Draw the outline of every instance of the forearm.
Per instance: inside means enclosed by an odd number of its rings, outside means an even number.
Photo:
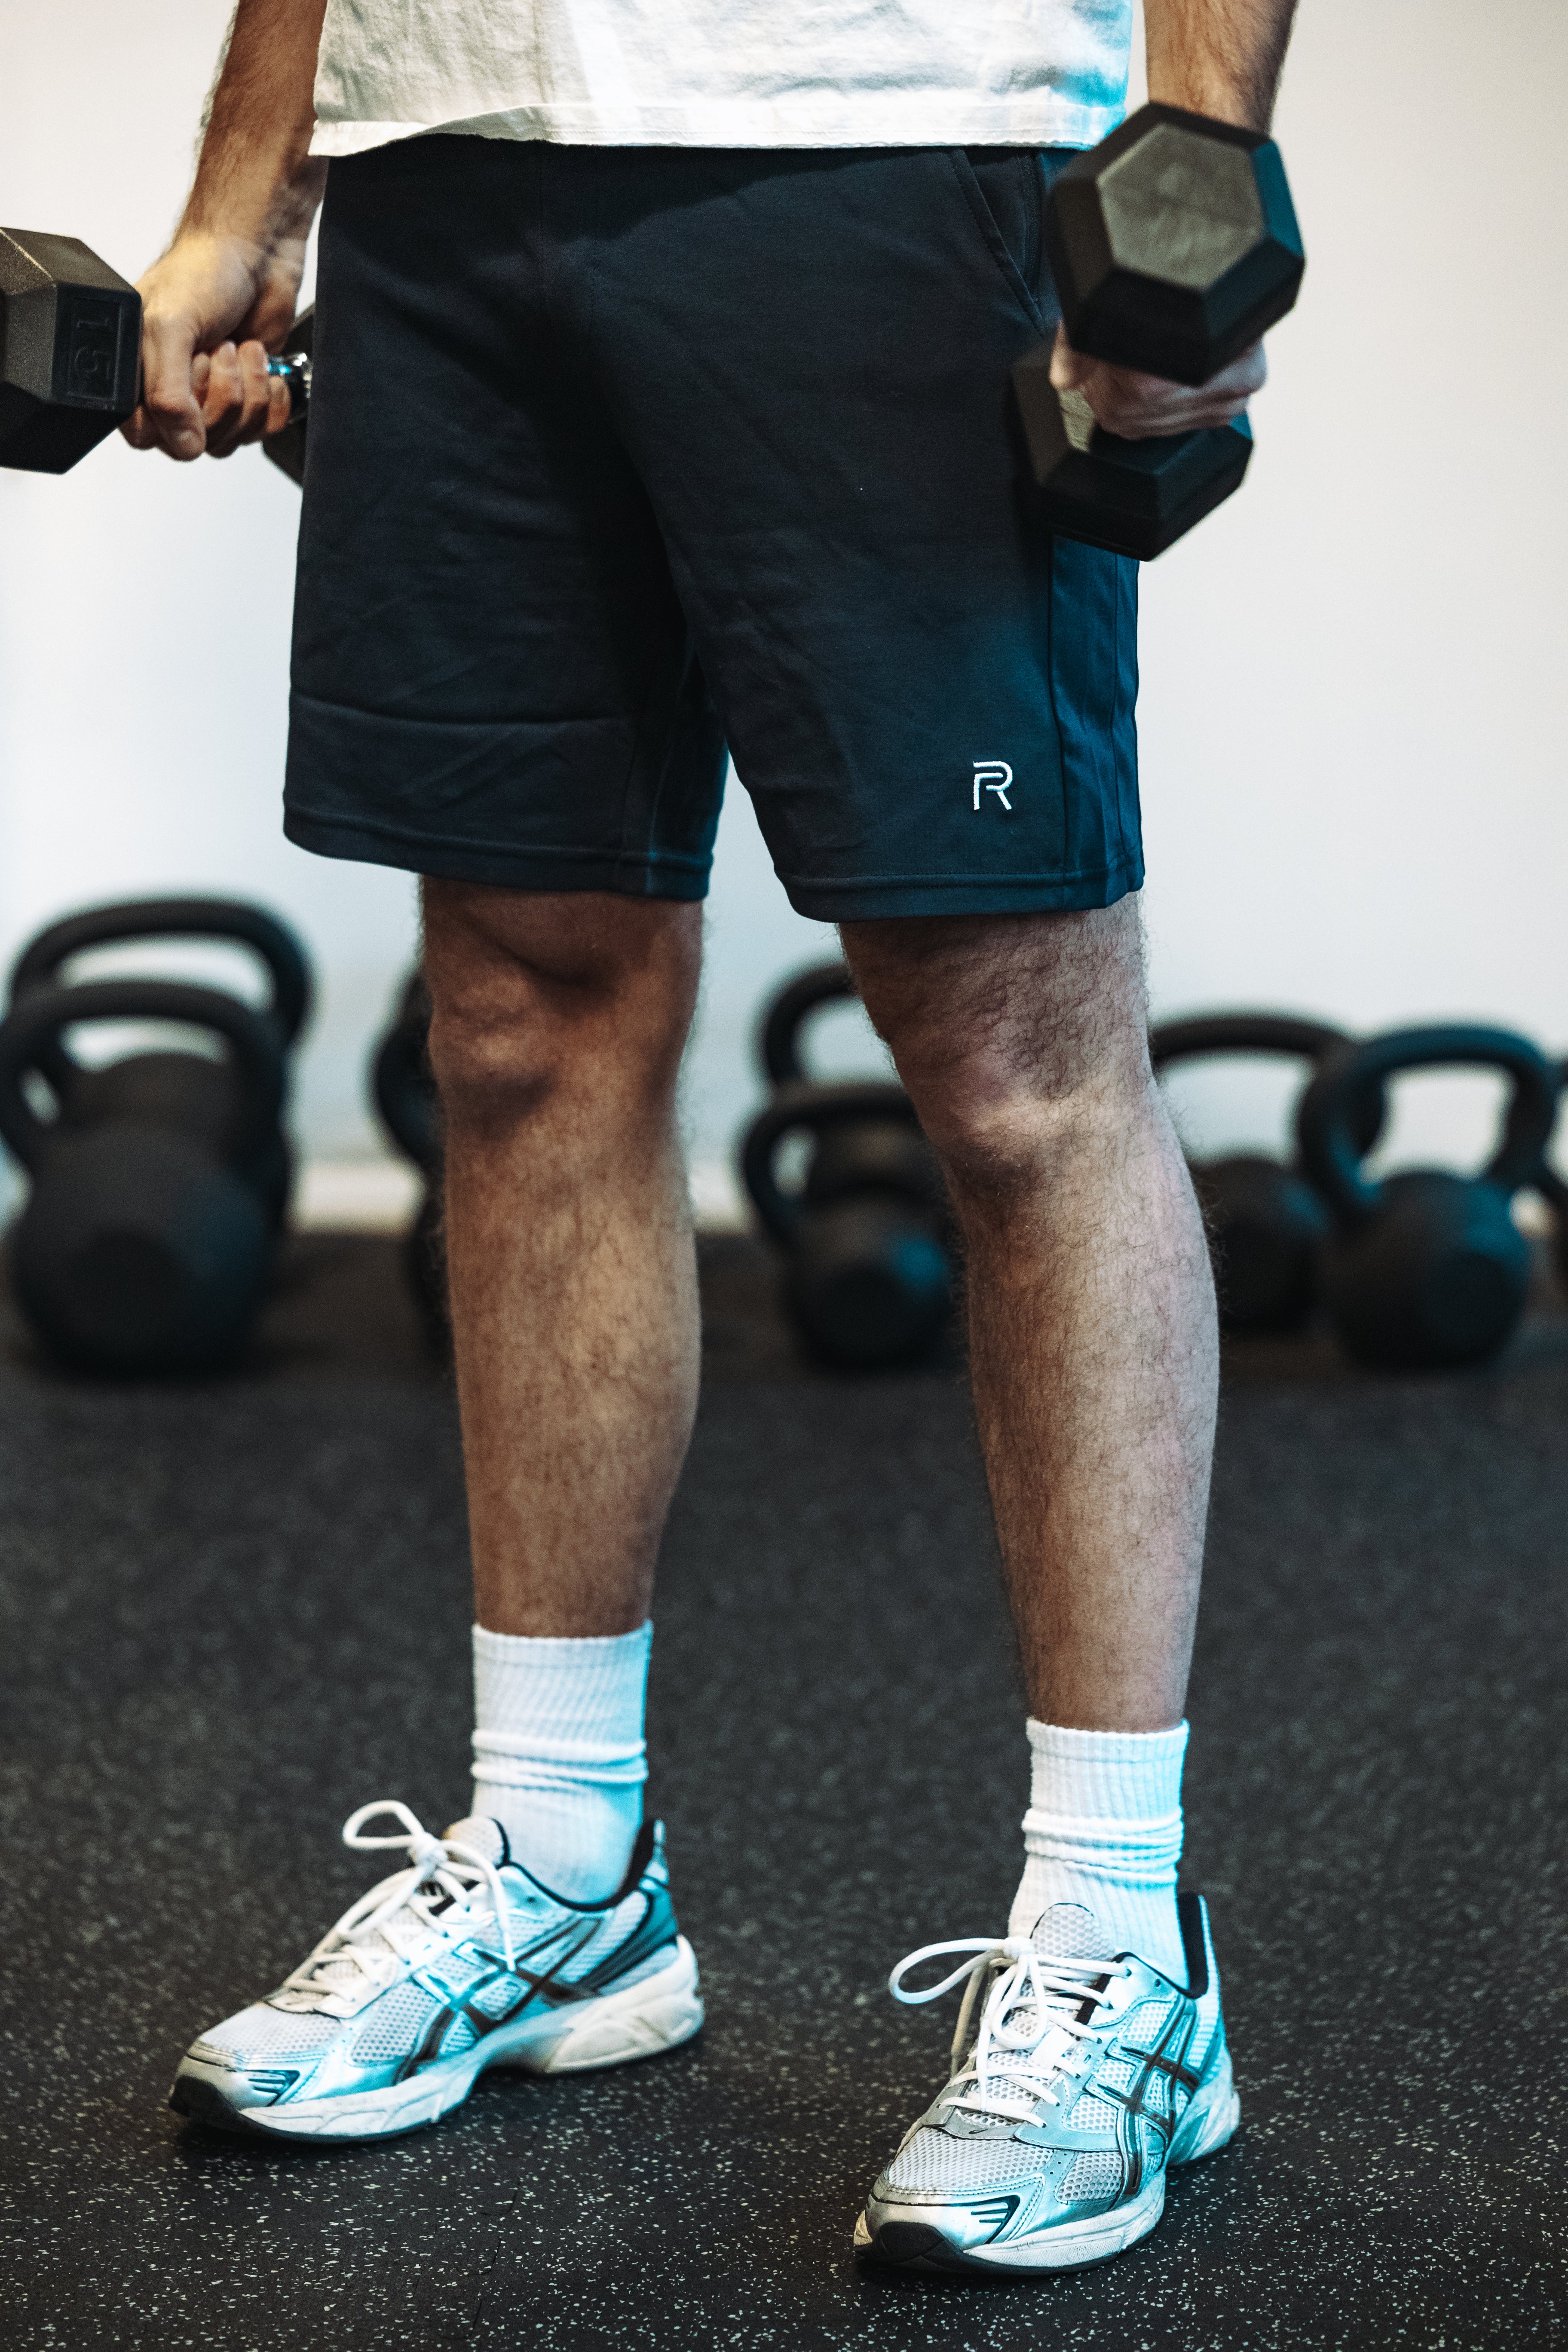
[[[1268,130],[1295,7],[1295,0],[1144,0],[1149,98],[1258,131]]]
[[[326,0],[238,0],[227,49],[211,100],[194,182],[178,234],[240,236],[270,251],[306,236],[324,182],[325,164],[308,156],[314,119],[313,85]]]

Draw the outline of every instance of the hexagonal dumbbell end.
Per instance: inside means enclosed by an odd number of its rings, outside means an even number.
[[[0,229],[0,467],[58,474],[67,470],[131,414],[136,404],[139,380],[141,299],[133,289],[77,239],[17,229]]]
[[[1194,386],[1205,383],[1255,341],[1294,305],[1306,261],[1279,149],[1264,135],[1166,105],[1151,103],[1141,109],[1104,142],[1071,163],[1053,184],[1045,214],[1045,239],[1070,341],[1089,355]]]
[[[1028,461],[1039,495],[1037,510],[1051,531],[1145,562],[1158,556],[1239,487],[1252,453],[1252,433],[1244,415],[1228,425],[1142,440],[1123,439],[1102,431],[1082,393],[1055,390],[1050,382],[1051,348],[1047,343],[1014,365],[1013,380]]]

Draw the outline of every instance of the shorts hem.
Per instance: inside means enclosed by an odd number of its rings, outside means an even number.
[[[901,917],[1079,911],[1108,908],[1143,887],[1144,869],[1141,857],[1089,873],[1068,876],[1020,875],[1006,877],[894,877],[868,880],[812,879],[781,875],[780,879],[795,911],[810,919],[837,923]]]
[[[602,891],[634,897],[686,901],[701,900],[708,893],[710,861],[662,853],[616,854],[560,846],[521,848],[432,839],[363,821],[344,821],[287,806],[282,828],[289,842],[315,855],[394,867],[434,878],[473,882],[513,890],[546,892]]]

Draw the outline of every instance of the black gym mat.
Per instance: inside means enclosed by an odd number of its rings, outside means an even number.
[[[44,1372],[9,1323],[0,1334],[4,1668],[5,2340],[22,2347],[659,2347],[960,2348],[1541,2345],[1568,2332],[1561,2115],[1568,1919],[1563,1832],[1568,1808],[1568,1319],[1540,1315],[1500,1369],[1465,1381],[1378,1382],[1343,1373],[1325,1345],[1238,1357],[1227,1381],[1209,1583],[1192,1701],[1188,1874],[1212,1895],[1245,2119],[1232,2150],[1176,2181],[1156,2235],[1114,2265],[1047,2284],[946,2282],[860,2271],[848,2235],[866,2182],[940,2077],[952,2011],[895,2009],[882,1979],[914,1943],[1002,1927],[1026,1790],[1020,1714],[960,1375],[844,1382],[802,1370],[771,1313],[764,1263],[742,1241],[708,1248],[709,1385],[669,1537],[654,1656],[652,1736],[681,1916],[703,1963],[710,2023],[700,2043],[648,2066],[553,2084],[492,2075],[447,2125],[381,2148],[272,2151],[180,2121],[163,2104],[184,2041],[277,1979],[367,1880],[334,1833],[361,1801],[402,1793],[434,1825],[465,1807],[468,1617],[458,1443],[449,1390],[421,1360],[388,1243],[321,1236],[300,1246],[252,1362],[203,1388],[100,1388]]]

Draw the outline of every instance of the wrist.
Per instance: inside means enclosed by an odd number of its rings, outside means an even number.
[[[176,233],[176,241],[195,238],[235,242],[251,248],[261,265],[292,247],[303,247],[325,185],[326,161],[310,157],[301,142],[280,149],[228,151],[210,159],[205,152]]]
[[[1169,105],[1243,129],[1268,133],[1272,108],[1271,97],[1222,71],[1195,65],[1185,69],[1170,66],[1160,71],[1151,68],[1147,90],[1151,101]]]

